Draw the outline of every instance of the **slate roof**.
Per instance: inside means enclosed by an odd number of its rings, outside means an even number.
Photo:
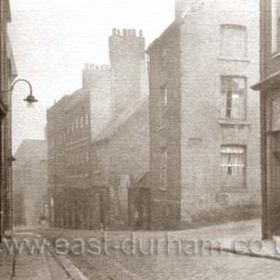
[[[98,142],[106,140],[112,138],[119,130],[122,126],[126,124],[128,120],[134,116],[136,114],[148,108],[149,102],[148,97],[145,97],[140,103],[137,99],[137,102],[128,108],[115,119],[110,122],[107,126],[97,137],[93,139],[94,142]]]

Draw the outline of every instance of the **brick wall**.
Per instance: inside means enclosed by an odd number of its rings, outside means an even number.
[[[176,226],[180,218],[180,197],[181,181],[180,158],[181,154],[180,149],[181,135],[180,126],[181,121],[180,110],[180,61],[179,26],[174,22],[158,41],[157,40],[149,51],[148,49],[150,64],[150,124],[150,157],[152,208],[152,223],[154,227],[161,228],[159,227],[170,228]],[[167,190],[161,190],[160,173],[160,162],[161,150],[167,148]],[[163,128],[160,121],[161,87],[167,84],[167,111],[166,124]]]

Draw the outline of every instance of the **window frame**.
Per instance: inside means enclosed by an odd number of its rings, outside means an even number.
[[[220,119],[230,121],[246,121],[248,116],[247,115],[247,109],[248,87],[248,79],[246,76],[232,75],[224,75],[220,76]],[[226,97],[226,106],[225,108],[221,108],[224,106],[223,90],[223,83],[224,79],[231,79],[231,101],[233,98],[232,99],[233,91],[233,86],[232,86],[234,78],[235,79],[243,79],[245,87],[244,90],[244,97],[243,106],[244,108],[243,117],[235,118],[231,116],[232,117],[227,117],[228,108],[227,106],[228,102],[227,93],[225,93]],[[232,113],[233,106],[231,102],[231,111]],[[225,112],[225,116],[222,115],[223,109]]]
[[[161,128],[166,127],[167,123],[167,116],[168,98],[168,90],[167,83],[160,87],[160,111],[159,109],[160,113],[159,119],[160,117],[159,126]]]
[[[159,189],[162,191],[166,191],[168,186],[168,175],[167,177],[168,171],[168,151],[167,147],[162,147],[160,150],[160,159],[159,163],[160,177],[160,185]]]
[[[220,147],[220,165],[219,163],[220,169],[220,186],[222,191],[229,192],[238,192],[242,191],[247,190],[247,147],[246,145],[236,144],[222,144]],[[243,149],[243,164],[242,177],[243,185],[241,186],[225,186],[222,177],[222,168],[225,167],[223,163],[222,162],[222,152],[224,148],[239,148]],[[231,167],[236,167],[236,165],[232,164]],[[230,153],[226,154],[229,155]]]
[[[273,56],[279,53],[280,51],[280,0],[271,0],[271,52]]]
[[[238,24],[221,24],[220,27],[220,57],[224,57],[232,59],[241,60],[248,59],[248,30],[247,26]],[[223,53],[223,30],[227,29],[225,28],[230,29],[244,31],[245,35],[245,53],[238,56],[239,57],[235,57]]]

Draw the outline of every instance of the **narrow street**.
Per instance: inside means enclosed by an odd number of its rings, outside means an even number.
[[[280,268],[279,261],[242,255],[228,252],[224,252],[207,249],[201,250],[195,250],[191,247],[183,247],[183,253],[179,254],[177,243],[173,240],[181,240],[183,244],[191,240],[216,240],[216,232],[219,231],[221,239],[225,240],[228,238],[232,240],[237,240],[243,238],[250,240],[256,239],[260,232],[260,227],[258,220],[243,222],[202,228],[200,229],[171,232],[170,235],[173,241],[170,251],[166,252],[167,244],[163,242],[161,244],[161,249],[155,253],[151,253],[149,246],[151,240],[162,240],[168,232],[107,232],[106,237],[109,243],[107,246],[107,253],[103,252],[97,252],[95,256],[86,252],[79,255],[77,250],[68,253],[67,258],[90,279],[101,280],[116,279],[133,279],[137,280],[158,279],[162,280],[169,279],[193,279],[197,280],[224,279],[236,280],[249,279],[279,279]],[[87,241],[91,238],[102,239],[102,233],[97,231],[47,230],[48,238],[58,239],[59,238],[66,238],[69,242],[80,239]],[[134,233],[137,240],[142,240],[142,247],[133,251],[132,243],[128,241],[133,239]],[[122,242],[128,242],[124,245],[120,245]]]
[[[279,261],[263,257],[258,258],[251,256],[245,256],[231,252],[215,250],[206,247],[202,249],[200,244],[197,248],[193,242],[191,247],[186,245],[191,241],[198,241],[239,240],[242,236],[244,240],[256,240],[260,232],[259,219],[251,221],[232,223],[198,229],[169,232],[158,231],[154,232],[110,232],[75,230],[47,229],[47,228],[25,230],[17,228],[15,235],[17,252],[14,263],[14,254],[9,254],[4,241],[0,255],[0,270],[1,280],[15,279],[62,280],[70,279],[79,280],[85,279],[100,280],[144,280],[155,279],[163,280],[168,279],[189,280],[217,280],[221,279],[238,280],[246,279],[255,280],[268,279],[275,280],[279,279],[280,268]],[[100,251],[96,243],[90,247],[92,251],[86,250],[90,240],[100,240],[100,244],[108,242]],[[160,242],[160,247],[151,247],[151,240]],[[51,247],[42,247],[48,240],[53,246]],[[85,248],[79,252],[82,248],[77,241],[84,242]],[[222,239],[214,239],[218,230]],[[40,247],[32,246],[40,239]],[[69,251],[65,250],[63,243],[68,244]],[[137,240],[135,248],[132,240]],[[15,274],[12,278],[13,267]],[[171,241],[169,248],[167,243]],[[73,267],[76,272],[73,275]]]
[[[72,258],[73,262],[91,279],[99,280],[114,279],[158,279],[163,280],[168,279],[189,280],[217,280],[221,279],[236,280],[250,279],[253,280],[268,279],[275,280],[279,279],[279,275],[280,271],[279,262],[275,261],[241,256],[233,254],[228,254],[227,256],[195,257],[174,257],[160,256],[152,257],[120,256],[108,257],[104,256],[100,257],[89,257],[85,258],[81,257]]]

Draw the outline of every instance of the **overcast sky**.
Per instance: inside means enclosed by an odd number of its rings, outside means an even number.
[[[105,64],[109,63],[108,54],[108,37],[113,27],[120,28],[143,29],[146,40],[146,46],[159,36],[174,19],[174,0],[54,0],[11,0],[12,21],[9,30],[19,77],[28,79],[32,83],[34,90],[34,94],[40,102],[32,109],[27,109],[22,100],[28,92],[27,86],[18,84],[14,90],[13,101],[13,144],[15,150],[24,138],[33,139],[42,139],[44,135],[44,129],[46,122],[46,109],[52,105],[55,100],[59,100],[64,94],[70,94],[81,86],[81,73],[84,63]]]

